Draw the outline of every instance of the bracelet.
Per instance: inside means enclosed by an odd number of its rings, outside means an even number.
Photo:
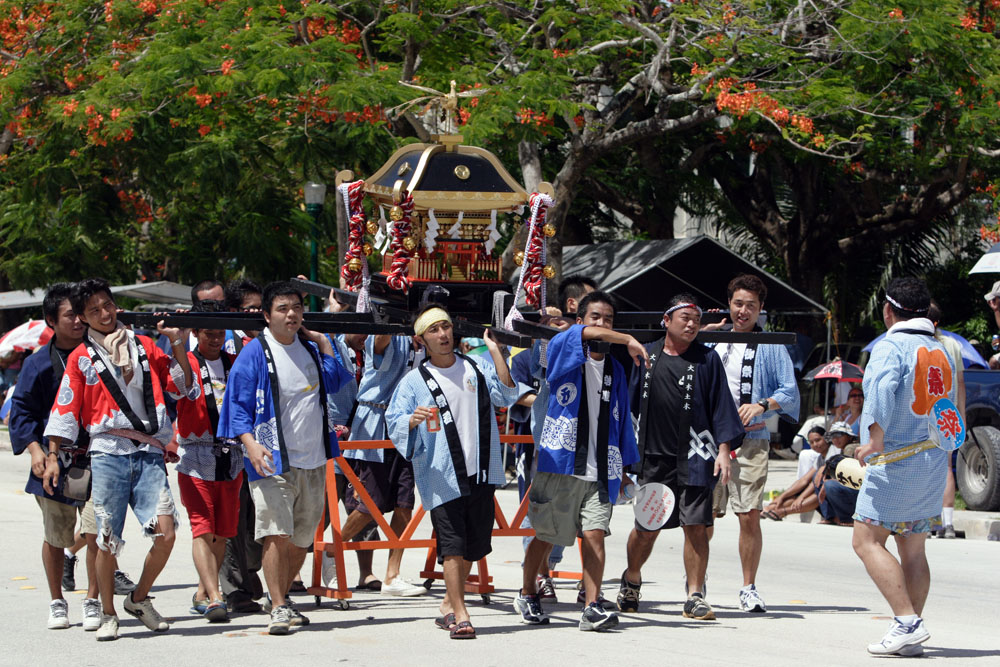
[[[175,339],[177,340],[172,340],[171,343],[173,347],[181,346],[184,343],[179,339]]]
[[[46,456],[58,456],[58,453],[56,452],[50,451],[46,453]]]

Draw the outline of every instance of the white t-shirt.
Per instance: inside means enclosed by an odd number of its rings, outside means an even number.
[[[320,383],[319,369],[303,343],[298,340],[289,345],[285,345],[276,340],[269,329],[265,329],[265,336],[273,355],[280,389],[281,427],[290,467],[313,470],[326,464],[326,455],[324,443],[325,433],[322,408],[319,395]]]
[[[585,367],[586,379],[586,396],[588,403],[588,420],[589,424],[586,475],[574,475],[579,479],[586,481],[593,482],[598,480],[596,457],[598,422],[600,407],[600,400],[603,376],[604,359],[596,360],[588,357]]]
[[[825,459],[816,451],[812,449],[806,449],[799,452],[798,463],[797,478],[800,479],[808,473],[813,473],[825,464]]]
[[[727,378],[727,383],[730,389],[733,399],[738,407],[740,403],[740,388],[742,380],[741,376],[745,352],[747,345],[740,343],[716,345],[715,350],[724,361],[724,366]]]
[[[441,368],[429,362],[426,366],[439,385],[447,401],[457,429],[466,464],[466,475],[471,476],[477,475],[479,468],[479,446],[478,427],[479,419],[476,380],[476,373],[469,363],[457,357],[451,367]]]

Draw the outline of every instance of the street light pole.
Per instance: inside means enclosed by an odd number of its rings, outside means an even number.
[[[310,181],[303,186],[306,210],[312,216],[311,245],[310,280],[316,282],[318,278],[318,218],[323,209],[327,186],[322,183]],[[320,310],[317,297],[311,296],[311,309],[315,311]]]

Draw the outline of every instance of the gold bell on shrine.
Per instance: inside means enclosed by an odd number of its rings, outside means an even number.
[[[542,272],[545,278],[550,279],[554,278],[556,274],[555,268],[551,265],[547,265],[543,268]]]
[[[405,249],[412,252],[416,248],[417,242],[411,237],[407,237],[403,239],[402,244]]]
[[[513,256],[514,263],[518,266],[522,266],[524,261],[524,251],[516,251]]]
[[[390,209],[390,219],[395,222],[402,220],[404,216],[404,212],[401,206],[395,205]]]
[[[364,251],[365,256],[370,256],[374,250],[372,245],[369,243],[365,243],[362,247],[363,253]]]
[[[550,224],[545,224],[542,229],[543,233],[546,237],[552,237],[556,235],[556,230],[554,226]]]
[[[379,227],[376,221],[369,220],[366,225],[366,229],[367,233],[374,236],[379,231]]]
[[[348,269],[352,272],[356,273],[361,271],[362,267],[362,261],[360,258],[354,257],[347,263]]]

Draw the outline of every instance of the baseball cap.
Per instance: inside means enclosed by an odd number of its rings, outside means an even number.
[[[833,423],[828,432],[829,435],[843,434],[853,436],[854,433],[850,425],[844,421],[838,421]]]
[[[990,292],[984,295],[984,300],[989,301],[995,298],[1000,297],[1000,279],[999,281],[994,282],[990,291]]]

